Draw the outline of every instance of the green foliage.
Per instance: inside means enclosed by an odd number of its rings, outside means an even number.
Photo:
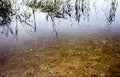
[[[12,9],[10,0],[0,0],[0,24],[5,24],[10,22],[11,21],[10,16],[11,14],[12,16]]]
[[[27,3],[28,6],[34,8],[36,8],[37,4],[37,0],[29,0]]]
[[[27,3],[27,4],[29,7],[36,8],[40,9],[42,12],[47,12],[49,13],[52,12],[50,13],[57,12],[59,11],[62,4],[62,1],[60,0],[55,1],[57,0],[50,1],[52,0],[42,0],[38,2],[36,1],[38,0],[32,0]]]
[[[8,0],[0,0],[0,12],[5,12],[3,11],[10,12],[11,12],[12,8],[11,7],[11,2]]]

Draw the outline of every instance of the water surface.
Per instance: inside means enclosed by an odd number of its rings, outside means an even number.
[[[27,4],[26,6],[25,0],[19,2],[14,0],[13,1],[13,5],[11,6],[13,11],[13,15],[10,15],[10,21],[0,25],[0,62],[1,62],[0,66],[4,66],[0,70],[0,76],[11,77],[15,77],[20,74],[24,77],[40,77],[44,76],[51,77],[57,77],[55,76],[62,77],[77,77],[75,76],[84,77],[88,76],[91,77],[103,77],[107,76],[114,77],[119,77],[120,75],[119,67],[120,47],[120,21],[119,23],[120,17],[120,1],[118,0],[64,0],[59,9],[54,9],[57,11],[50,11],[49,8],[45,9],[38,6],[40,0],[33,5]],[[47,4],[52,7],[52,2],[51,5]],[[9,66],[10,70],[7,70]],[[38,67],[39,65],[39,69],[37,69]],[[19,71],[16,69],[20,69]],[[24,69],[24,73],[22,72]],[[92,72],[89,71],[92,70]],[[0,12],[2,15],[1,11]],[[5,60],[5,65],[4,63]],[[14,73],[9,73],[12,72]]]

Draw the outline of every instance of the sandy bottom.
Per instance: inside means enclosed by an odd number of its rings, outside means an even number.
[[[77,42],[73,41],[66,43],[64,43],[52,44],[52,42],[43,46],[39,46],[39,45],[35,48],[36,47],[23,49],[21,48],[18,49],[14,48],[10,50],[12,51],[19,51],[23,53],[17,53],[17,54],[5,57],[6,56],[0,56],[0,77],[120,77],[120,41],[100,40],[97,39],[95,40],[96,39],[89,41],[84,40],[84,41]]]

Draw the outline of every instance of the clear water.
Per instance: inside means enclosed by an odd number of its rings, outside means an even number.
[[[35,20],[34,19],[33,14],[27,21],[28,24],[25,24],[23,21],[22,25],[18,19],[17,21],[14,17],[16,16],[13,16],[11,23],[7,25],[12,28],[13,32],[13,34],[12,35],[10,29],[8,29],[6,25],[1,25],[0,28],[0,45],[1,49],[3,47],[14,45],[19,42],[20,43],[27,41],[40,40],[53,40],[51,39],[58,40],[62,40],[72,37],[79,39],[80,36],[92,36],[92,35],[104,37],[110,37],[119,36],[120,28],[119,17],[120,19],[119,11],[120,13],[120,4],[119,6],[120,1],[118,0],[85,0],[86,4],[82,5],[87,7],[83,9],[86,11],[84,12],[82,12],[82,10],[79,11],[81,15],[80,19],[80,21],[75,19],[77,17],[75,13],[76,13],[75,8],[74,6],[75,2],[74,0],[70,0],[72,1],[68,3],[71,5],[72,12],[71,10],[71,17],[67,16],[65,17],[67,18],[54,18],[54,27],[52,22],[49,16],[48,20],[50,21],[47,21],[46,17],[47,13],[40,12],[39,10],[35,11]],[[27,14],[32,13],[32,9],[28,7],[24,6],[18,2],[18,3],[15,4],[19,5],[15,8],[20,8],[16,15],[19,15],[27,12],[29,13]],[[111,5],[112,1],[114,5],[113,6]],[[27,25],[29,24],[31,24],[31,26]],[[112,13],[109,12],[112,10]],[[16,28],[17,30],[17,35],[16,32]],[[34,20],[35,21],[35,25],[34,22]],[[113,10],[116,9],[115,11]],[[109,18],[111,17],[112,19]],[[36,31],[35,29],[36,26]],[[113,18],[112,16],[113,14]],[[23,18],[24,20],[24,17]],[[31,27],[32,26],[34,27]]]
[[[120,75],[119,69],[120,55],[120,21],[119,23],[120,17],[120,0],[77,0],[81,2],[77,4],[81,7],[75,7],[75,1],[78,1],[76,0],[70,0],[69,5],[71,6],[66,9],[70,9],[72,10],[68,14],[64,14],[64,17],[56,17],[58,16],[51,18],[49,15],[47,19],[48,12],[41,12],[41,9],[35,8],[33,13],[33,8],[27,6],[21,1],[25,1],[26,0],[22,0],[14,2],[16,0],[12,0],[13,2],[12,8],[13,8],[14,15],[10,16],[11,20],[11,23],[4,24],[0,25],[0,77],[2,76],[7,77],[42,77],[46,76],[53,77],[74,77],[78,76],[83,77],[95,77],[97,76],[104,77],[108,76],[113,77],[119,77]],[[17,54],[15,55],[13,57],[13,54]],[[110,75],[107,73],[109,71]],[[24,52],[28,52],[29,53],[24,53]],[[66,1],[68,0],[64,0],[62,1]],[[20,55],[17,53],[21,53]],[[68,15],[71,14],[71,16]],[[28,16],[31,15],[30,17]],[[51,66],[53,65],[54,67]],[[48,69],[43,69],[46,68]]]

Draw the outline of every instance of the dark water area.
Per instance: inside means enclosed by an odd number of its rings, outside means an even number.
[[[120,75],[120,20],[120,0],[37,0],[29,0],[31,1],[21,0],[20,1],[14,0],[0,0],[0,77],[119,77]],[[8,1],[8,4],[3,3],[4,1]]]

